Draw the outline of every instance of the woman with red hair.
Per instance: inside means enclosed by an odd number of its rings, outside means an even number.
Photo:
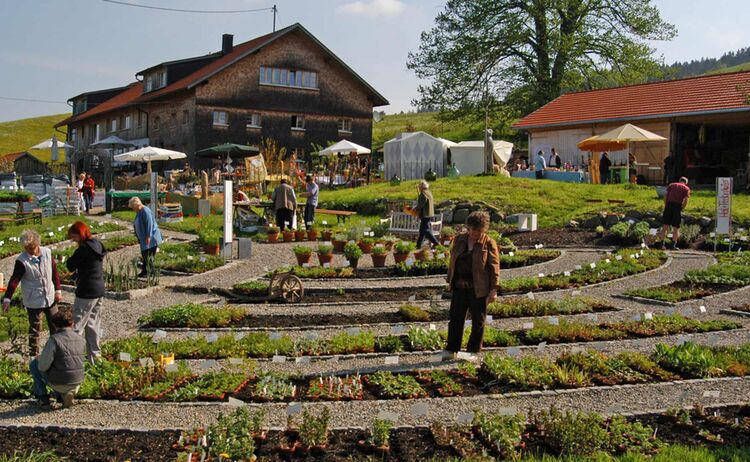
[[[87,344],[88,358],[91,362],[101,356],[100,342],[101,332],[101,308],[104,292],[103,263],[106,250],[103,244],[92,236],[90,229],[84,222],[79,221],[72,224],[68,231],[68,237],[79,245],[67,262],[67,267],[69,271],[76,273],[76,288],[73,309],[74,330],[85,338]]]

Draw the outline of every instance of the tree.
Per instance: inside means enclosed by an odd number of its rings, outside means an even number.
[[[560,95],[564,89],[592,88],[645,80],[661,69],[647,40],[670,40],[676,33],[674,26],[664,21],[650,0],[449,0],[443,11],[436,17],[434,29],[422,33],[419,51],[409,54],[407,65],[420,78],[431,83],[419,86],[419,97],[413,104],[420,106],[435,106],[458,115],[481,108],[483,113],[489,99],[496,106],[504,102],[523,112],[538,108]]]

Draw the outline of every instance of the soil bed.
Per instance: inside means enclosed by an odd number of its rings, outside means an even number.
[[[596,231],[564,228],[545,228],[530,232],[524,232],[514,231],[503,235],[509,238],[517,247],[531,247],[541,243],[546,247],[552,248],[614,246],[618,245],[615,239],[609,235],[599,236]]]
[[[413,288],[399,289],[393,288],[388,290],[376,289],[341,289],[340,291],[333,289],[318,290],[314,289],[306,290],[302,300],[304,304],[327,303],[364,302],[373,301],[408,301],[412,296],[416,300],[429,300],[438,295],[442,295],[442,299],[449,299],[450,295],[441,288]],[[280,300],[245,296],[233,291],[214,291],[220,295],[228,297],[229,301],[236,304],[265,302],[270,303],[285,303]]]
[[[701,299],[706,297],[728,292],[741,288],[742,286],[717,284],[694,284],[684,281],[676,281],[666,285],[649,288],[640,289],[636,289],[623,293],[627,297],[632,297],[669,303],[677,303],[689,300]]]

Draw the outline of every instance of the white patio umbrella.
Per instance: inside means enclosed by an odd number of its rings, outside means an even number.
[[[116,155],[112,158],[117,161],[136,162],[147,162],[147,171],[150,178],[151,172],[151,162],[154,161],[170,160],[183,159],[187,157],[186,153],[148,146],[132,151]]]
[[[667,140],[666,138],[631,124],[625,124],[598,136],[597,140],[600,141],[628,142],[638,142],[661,141]]]
[[[58,152],[58,148],[73,148],[73,146],[69,145],[64,142],[58,140],[54,134],[53,137],[49,139],[43,141],[35,145],[30,148],[32,150],[44,150],[51,149],[51,161],[57,161],[59,157]]]
[[[337,153],[348,153],[355,152],[358,154],[367,154],[372,153],[370,149],[364,147],[346,140],[341,140],[333,145],[318,152],[319,155],[329,155]]]
[[[112,135],[97,142],[92,144],[91,146],[94,146],[106,148],[114,148],[131,146],[135,146],[135,144],[129,141],[120,138],[114,135]]]

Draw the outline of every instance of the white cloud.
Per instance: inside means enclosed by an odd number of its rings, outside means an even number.
[[[358,0],[353,2],[344,4],[336,8],[337,13],[360,16],[376,17],[381,16],[394,16],[402,12],[406,6],[401,0]]]

